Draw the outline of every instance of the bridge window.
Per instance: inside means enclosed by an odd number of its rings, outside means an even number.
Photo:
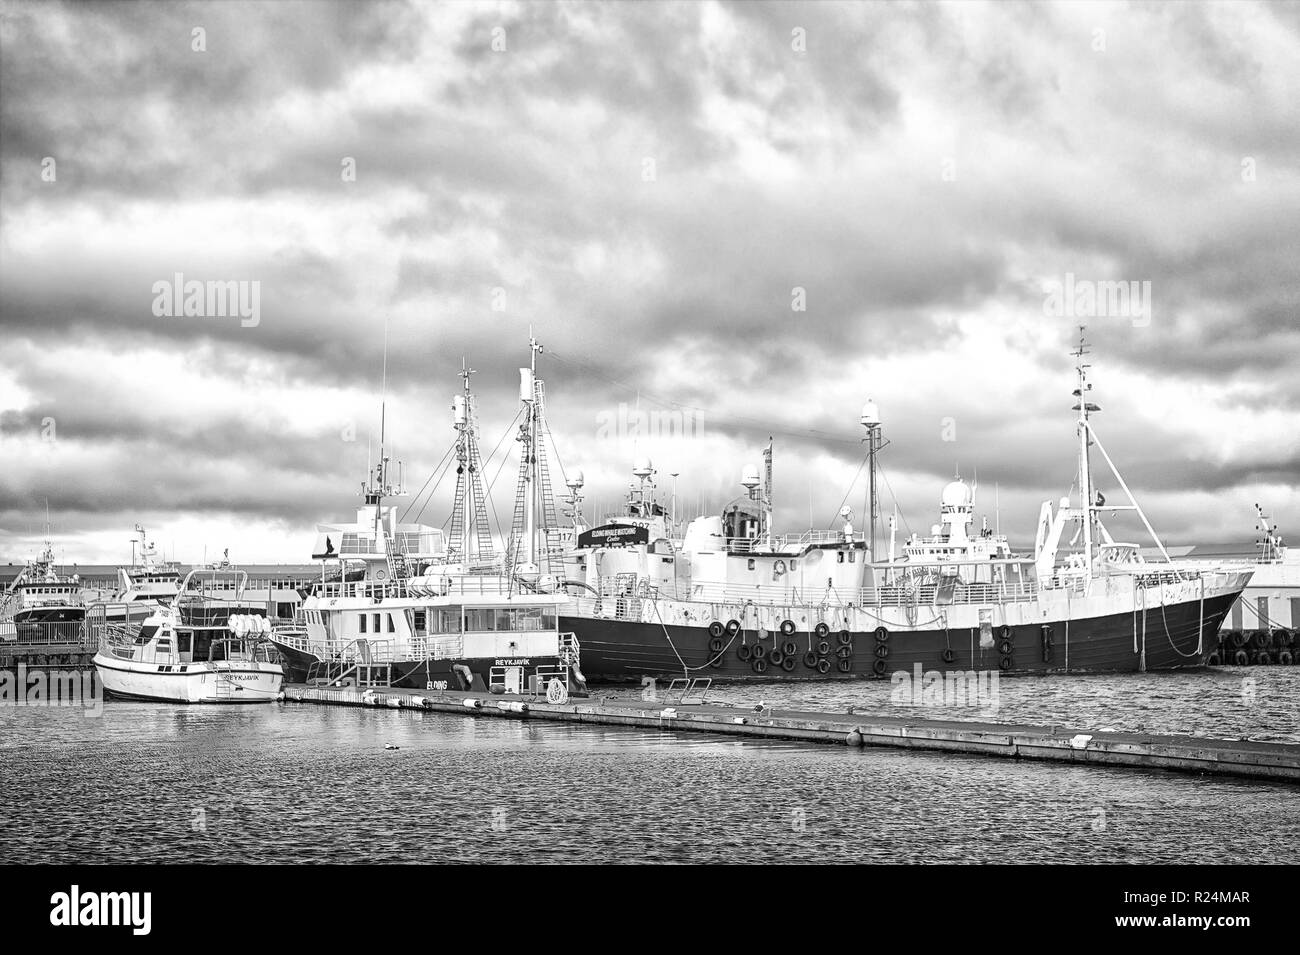
[[[367,633],[367,615],[363,613],[359,615],[360,621],[359,632],[363,633]]]

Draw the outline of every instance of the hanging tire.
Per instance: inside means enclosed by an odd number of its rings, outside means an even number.
[[[1255,630],[1252,635],[1252,639],[1254,646],[1258,649],[1262,650],[1267,648],[1269,644],[1269,633],[1265,630]]]
[[[851,672],[852,666],[852,660],[847,658],[845,659],[839,659],[837,666],[840,673],[847,673]]]
[[[1292,651],[1288,649],[1284,649],[1278,652],[1278,665],[1293,665],[1294,659]]]
[[[1221,657],[1218,650],[1213,650],[1208,656],[1206,660],[1206,666],[1217,666],[1221,665]]]
[[[827,656],[830,652],[830,645],[828,641],[824,639],[818,642],[816,649],[817,654],[821,656]]]
[[[956,652],[951,647],[947,647],[942,652],[941,657],[943,662],[947,664],[952,664],[956,659]]]
[[[998,629],[997,634],[999,638],[1009,640],[1012,636],[1012,630],[1009,625],[1004,625]]]
[[[875,657],[882,660],[889,656],[889,648],[887,644],[881,643],[874,648]]]
[[[836,649],[836,655],[840,660],[849,659],[852,657],[852,648],[848,646],[841,646]]]
[[[766,649],[762,644],[756,643],[751,646],[751,651],[754,659],[762,659],[768,654]]]
[[[1012,666],[1012,660],[1010,656],[1004,656],[1000,659],[999,666],[1000,670],[1005,671],[1010,670]]]
[[[1270,653],[1265,650],[1258,650],[1255,656],[1255,665],[1269,665],[1273,662]]]
[[[1286,629],[1274,629],[1271,633],[1271,639],[1272,645],[1275,649],[1279,650],[1287,648],[1290,643],[1290,634]]]
[[[1232,661],[1233,665],[1240,666],[1244,666],[1249,664],[1249,656],[1244,649],[1236,649],[1233,654]]]
[[[840,631],[837,638],[840,646],[845,647],[850,647],[852,644],[852,633],[846,629]]]
[[[708,625],[708,633],[711,638],[719,638],[723,636],[726,631],[726,629],[722,623],[718,621],[715,621]]]
[[[796,626],[793,621],[789,619],[784,619],[779,625],[779,630],[781,634],[788,637],[796,632]]]
[[[874,636],[877,642],[882,644],[888,642],[889,636],[889,632],[885,627],[881,626],[874,631]]]
[[[742,625],[739,621],[733,618],[727,622],[725,629],[726,635],[733,637],[741,631]]]
[[[1000,655],[1005,657],[1010,656],[1014,649],[1011,641],[1007,638],[1003,638],[1000,642],[998,647]]]
[[[820,674],[827,674],[831,668],[829,660],[822,658],[816,662],[816,668]]]
[[[765,673],[768,668],[768,664],[767,661],[760,657],[756,657],[751,664],[753,671],[758,674]]]
[[[1234,630],[1230,632],[1231,643],[1232,647],[1236,649],[1244,648],[1249,641],[1249,636],[1245,631],[1239,630]]]
[[[879,677],[884,676],[887,670],[887,664],[883,658],[878,658],[874,661],[872,669],[875,675]]]
[[[786,672],[790,672],[794,670],[797,664],[795,656],[785,656],[781,662],[781,669]]]
[[[777,666],[781,665],[785,657],[781,650],[777,648],[773,648],[767,655],[768,661],[772,666]]]
[[[816,653],[809,651],[803,655],[803,662],[805,666],[810,669],[814,669],[817,667],[818,657]]]
[[[793,657],[797,655],[798,649],[797,644],[792,640],[787,640],[782,645],[781,649],[783,654],[788,657]]]
[[[819,638],[825,638],[829,633],[829,626],[824,622],[820,622],[815,626],[814,631],[815,635]]]
[[[743,662],[747,662],[753,658],[753,650],[751,646],[747,644],[741,644],[737,649],[737,657]]]
[[[725,648],[725,643],[721,637],[714,637],[709,642],[708,646],[711,653],[716,654],[721,652]]]

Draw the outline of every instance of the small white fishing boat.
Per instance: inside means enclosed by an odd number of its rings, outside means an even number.
[[[235,612],[246,578],[245,572],[200,569],[186,576],[174,603],[160,607],[140,624],[101,623],[98,627],[100,648],[93,660],[105,691],[116,698],[193,703],[257,703],[277,700],[285,674],[273,645],[265,638],[271,627],[264,616]]]

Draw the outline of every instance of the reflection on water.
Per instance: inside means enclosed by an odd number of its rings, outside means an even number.
[[[201,707],[110,702],[99,719],[68,709],[0,708],[0,862],[275,861],[377,862],[579,861],[839,861],[1300,862],[1300,809],[1291,786],[1181,775],[801,744],[412,712],[303,706]],[[1294,735],[1295,668],[1168,676],[1003,680],[1000,719],[1248,735]],[[890,711],[887,684],[740,687],[723,692],[740,705],[760,700]],[[1253,705],[1242,702],[1242,676],[1256,677]]]

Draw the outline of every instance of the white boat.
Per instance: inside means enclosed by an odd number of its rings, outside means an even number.
[[[384,454],[382,432],[379,464],[370,470],[355,524],[319,525],[315,557],[322,561],[322,580],[305,600],[293,627],[276,627],[272,636],[293,681],[331,685],[388,685],[424,689],[455,688],[488,692],[536,692],[558,682],[566,693],[585,693],[576,638],[558,627],[559,614],[568,601],[554,576],[565,541],[552,500],[539,489],[549,486],[544,463],[546,426],[540,415],[544,384],[535,378],[535,358],[540,346],[530,341],[534,364],[521,370],[520,475],[513,528],[504,560],[496,552],[487,521],[487,505],[468,368],[462,369],[463,389],[453,402],[457,483],[449,537],[437,528],[397,523],[396,508],[383,502],[401,491],[389,483],[389,458]],[[570,491],[582,485],[576,474]]]
[[[156,701],[195,703],[259,703],[278,699],[285,674],[275,649],[265,636],[271,628],[264,616],[237,612],[246,576],[245,572],[202,569],[189,572],[172,604],[161,606],[140,624],[110,622],[105,605],[92,606],[88,623],[101,647],[93,659],[103,687],[112,697]]]

